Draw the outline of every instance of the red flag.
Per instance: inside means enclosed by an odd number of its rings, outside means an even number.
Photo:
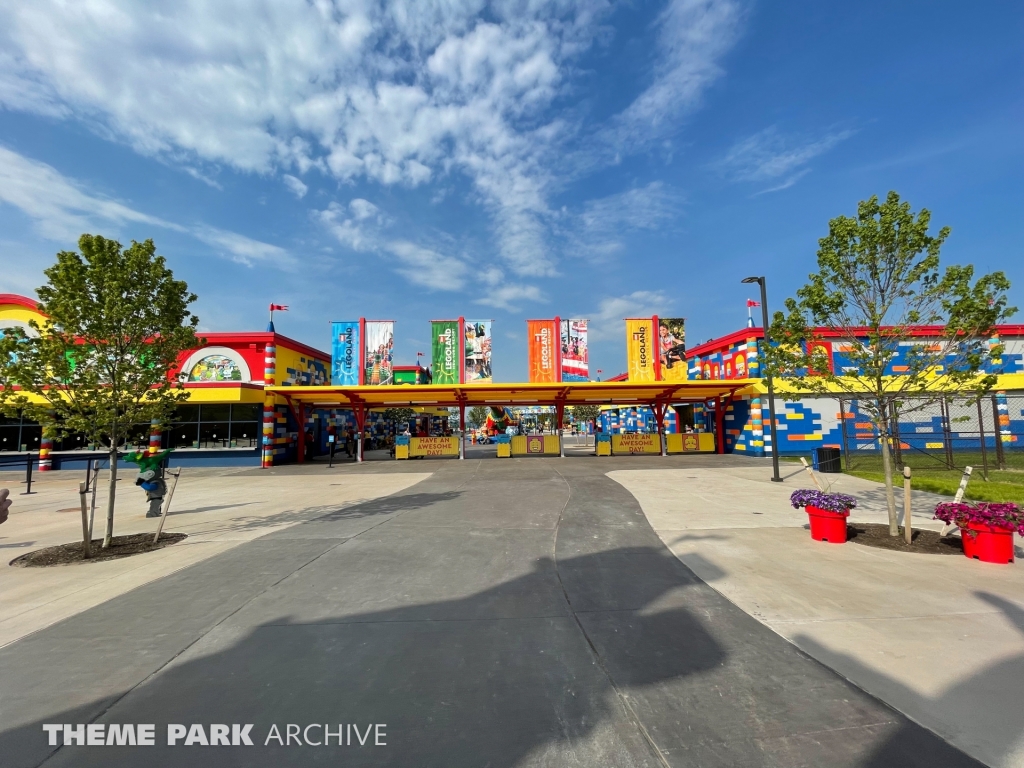
[[[760,302],[748,299],[746,303],[747,308],[755,307],[759,307],[761,306]]]
[[[270,311],[288,311],[289,307],[286,305],[270,304]]]

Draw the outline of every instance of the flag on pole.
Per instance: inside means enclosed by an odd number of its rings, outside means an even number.
[[[270,304],[269,309],[271,312],[276,311],[288,311],[289,309],[288,305]]]
[[[746,305],[748,308],[755,307],[759,307],[761,306],[760,302],[754,300],[748,299]]]

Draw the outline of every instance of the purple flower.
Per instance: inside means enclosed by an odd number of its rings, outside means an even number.
[[[835,512],[844,512],[857,507],[856,498],[845,494],[833,493],[827,493],[817,490],[802,489],[793,492],[790,499],[791,503],[794,508],[813,506],[823,510]]]
[[[975,504],[948,502],[941,502],[935,506],[934,519],[942,520],[948,524],[953,524],[966,529],[969,523],[974,523],[1015,530],[1024,537],[1024,511],[1018,505],[1011,503],[994,503],[982,502]]]

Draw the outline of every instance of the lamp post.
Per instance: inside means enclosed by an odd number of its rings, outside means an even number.
[[[776,428],[776,417],[774,403],[774,392],[772,376],[770,370],[766,370],[765,375],[768,393],[768,405],[770,433],[772,442],[773,482],[782,482],[779,472],[778,447]],[[767,335],[768,317],[765,276],[753,276],[744,278],[741,282],[745,284],[758,283],[760,288],[764,343],[767,348],[768,340]]]

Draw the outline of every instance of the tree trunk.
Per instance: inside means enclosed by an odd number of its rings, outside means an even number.
[[[107,514],[105,534],[102,546],[105,549],[109,547],[113,534],[113,527],[117,474],[117,464],[118,458],[116,442],[115,441],[111,448],[109,456],[110,465],[108,497],[107,502]]]
[[[893,478],[893,469],[888,430],[888,423],[886,419],[880,426],[882,460],[888,512],[890,535],[894,537],[899,536],[898,520],[894,495]]]

